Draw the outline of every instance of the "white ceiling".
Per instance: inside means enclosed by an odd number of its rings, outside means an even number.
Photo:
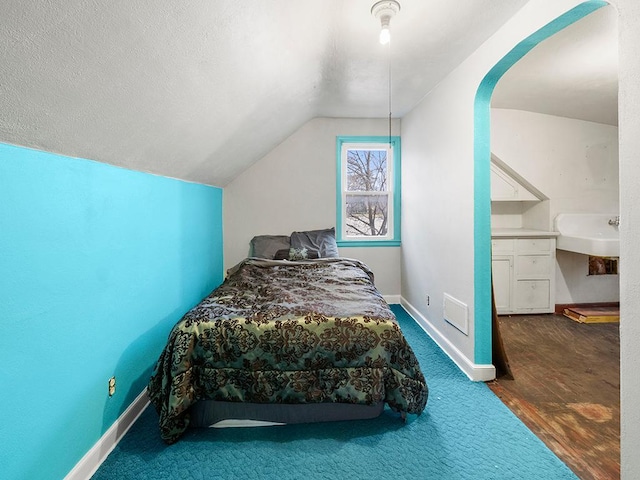
[[[369,13],[374,0],[66,0],[62,2],[29,2],[22,0],[4,0],[0,17],[0,141],[27,146],[204,183],[223,186],[311,118],[318,116],[349,117],[387,117],[387,71],[385,49],[378,42],[379,22]],[[393,40],[394,116],[399,118],[522,6],[527,0],[401,0],[402,9],[391,25]]]
[[[0,141],[93,160],[202,183],[223,186],[313,117],[388,117],[387,50],[377,42],[379,23],[369,12],[374,0],[171,0],[66,0],[62,2],[26,2],[22,0],[4,0],[0,17]],[[402,117],[442,79],[525,4],[527,0],[400,0],[403,9],[392,21],[393,117]],[[516,108],[517,91],[513,88],[498,99],[503,108]]]
[[[492,100],[492,107],[518,109],[613,125],[617,125],[618,115],[618,53],[617,12],[613,6],[606,6],[573,24],[538,45],[504,75],[496,87]]]

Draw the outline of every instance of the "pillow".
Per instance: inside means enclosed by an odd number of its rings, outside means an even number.
[[[307,248],[295,248],[291,247],[289,251],[289,260],[295,261],[296,260],[302,260],[307,259],[308,252]]]
[[[335,228],[332,227],[328,229],[297,232],[293,232],[290,237],[291,247],[299,249],[303,248],[307,248],[307,250],[314,250],[318,251],[321,258],[330,257],[339,257],[338,249],[335,237]]]
[[[307,249],[307,258],[310,259],[316,259],[320,258],[320,256],[318,250],[312,249]]]
[[[288,251],[291,246],[289,237],[284,235],[261,235],[253,237],[250,243],[251,249],[251,256],[255,257],[273,259],[278,251],[285,248]]]
[[[274,257],[275,260],[297,260],[300,258],[293,258],[298,250],[294,248],[287,249],[282,249],[277,251]],[[306,255],[305,259],[315,259],[319,258],[319,252],[316,250],[310,249],[306,249]]]
[[[288,260],[289,258],[289,252],[290,248],[285,248],[287,249],[281,249],[277,251],[274,257],[275,260]]]

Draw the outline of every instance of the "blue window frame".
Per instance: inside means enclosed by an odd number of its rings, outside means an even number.
[[[401,199],[400,144],[400,137],[372,136],[338,136],[336,144],[337,169],[336,174],[337,183],[336,194],[337,209],[336,234],[338,245],[342,247],[357,246],[400,246],[400,203]]]

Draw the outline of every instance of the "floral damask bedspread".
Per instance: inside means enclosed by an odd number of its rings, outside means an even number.
[[[184,316],[174,327],[156,365],[148,387],[148,394],[159,415],[161,436],[167,444],[176,442],[189,425],[189,407],[200,399],[261,403],[291,403],[334,402],[368,404],[384,401],[396,411],[419,414],[426,406],[428,389],[416,357],[404,337],[391,310],[374,286],[372,274],[364,264],[356,260],[336,258],[297,262],[265,260],[252,258],[245,260],[231,270],[225,282]]]

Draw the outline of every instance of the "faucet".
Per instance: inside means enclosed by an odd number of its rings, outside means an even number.
[[[614,226],[618,227],[620,224],[620,216],[618,215],[611,219],[609,219],[608,224]]]

